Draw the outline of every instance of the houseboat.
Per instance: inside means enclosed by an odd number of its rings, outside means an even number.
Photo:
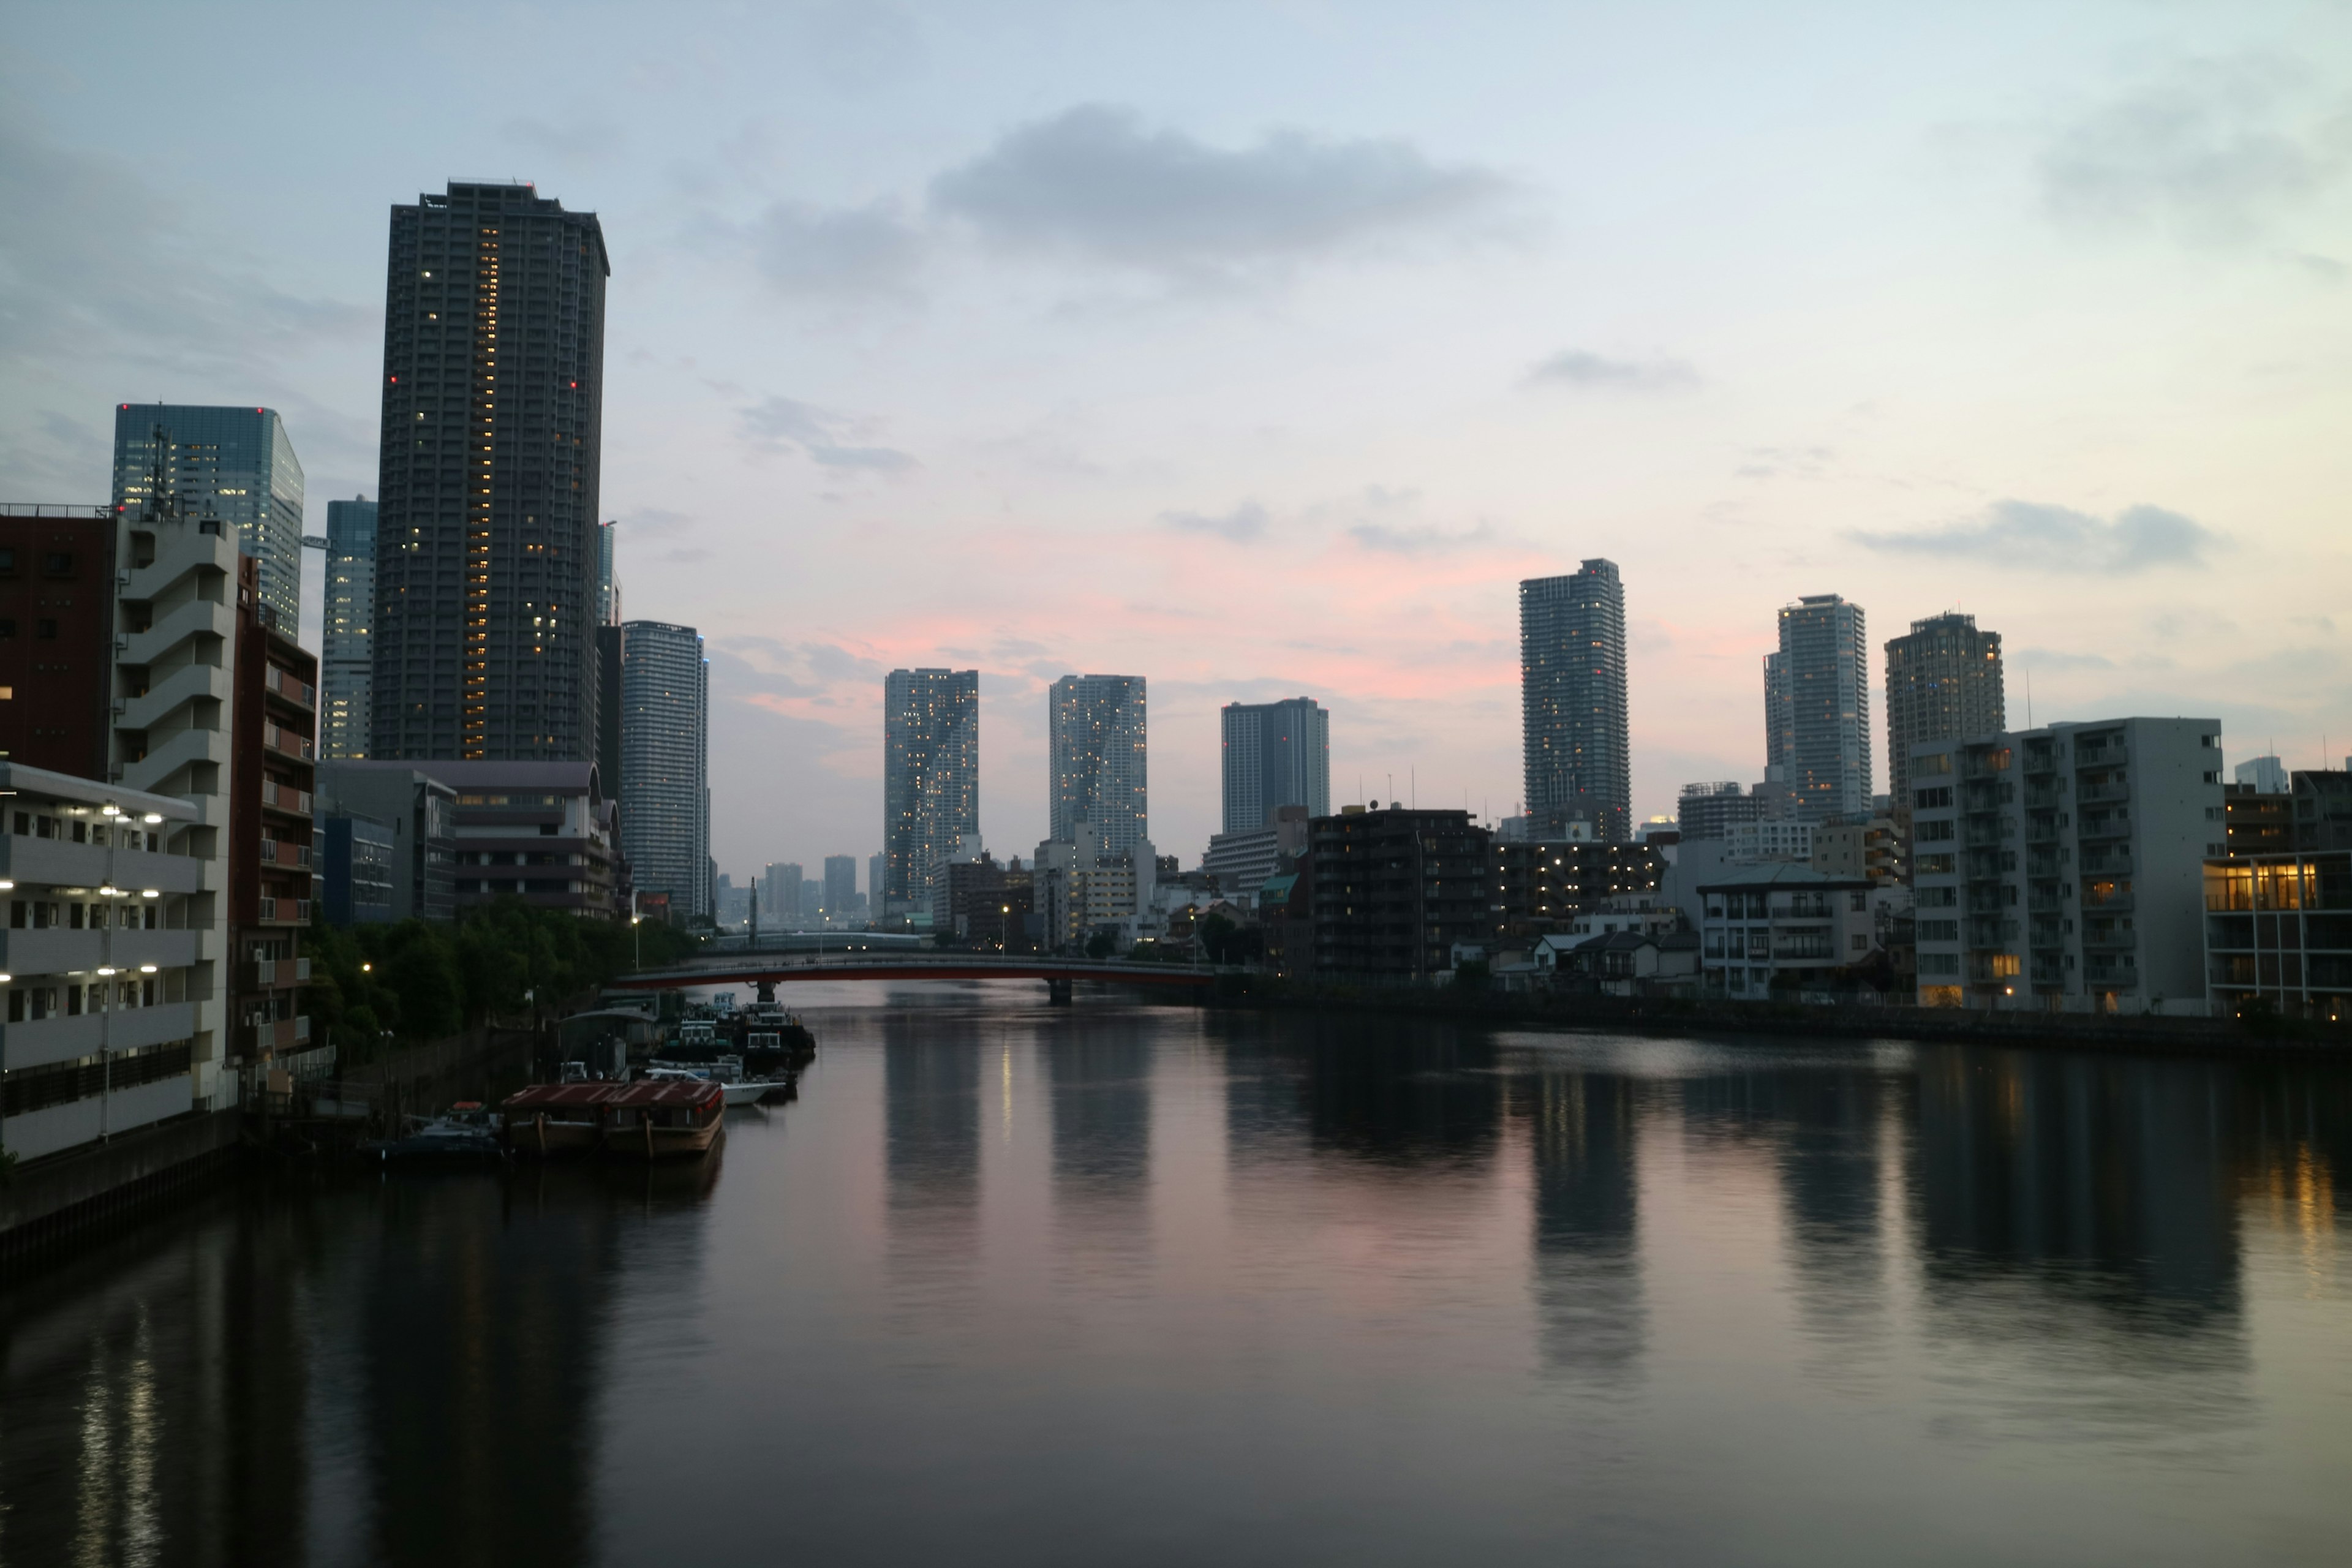
[[[602,1106],[604,1116],[603,1148],[611,1154],[650,1159],[703,1154],[712,1147],[723,1129],[726,1097],[723,1086],[707,1079],[671,1079],[646,1080],[620,1087]]]
[[[509,1146],[521,1152],[545,1157],[591,1153],[601,1148],[605,1129],[607,1103],[628,1086],[610,1082],[572,1081],[530,1086],[503,1101],[504,1125]]]

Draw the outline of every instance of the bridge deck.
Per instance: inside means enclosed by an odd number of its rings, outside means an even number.
[[[611,982],[611,988],[663,990],[706,986],[841,980],[918,981],[922,980],[1023,979],[1046,981],[1090,980],[1129,984],[1201,987],[1214,984],[1217,969],[1111,961],[992,957],[974,954],[861,953],[820,957],[747,952],[719,954],[675,968],[622,975]]]

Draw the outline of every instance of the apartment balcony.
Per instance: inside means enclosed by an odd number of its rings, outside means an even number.
[[[308,820],[312,815],[312,796],[310,792],[298,789],[266,779],[261,785],[261,803],[265,808],[273,809]]]
[[[2100,747],[2076,747],[2075,763],[2078,768],[2110,768],[2125,765],[2128,760],[2128,747],[2119,742]]]
[[[264,721],[262,738],[265,748],[293,760],[307,762],[315,761],[315,746],[310,737],[272,722]]]
[[[308,958],[254,961],[246,965],[241,978],[244,984],[253,989],[270,989],[289,987],[307,984],[310,977],[311,961]]]
[[[2084,900],[2084,908],[2087,910],[2095,910],[2101,913],[2130,913],[2135,910],[2133,896],[2127,892],[2117,892],[2100,900],[2086,890]]]
[[[309,870],[313,865],[313,847],[306,843],[299,844],[265,837],[260,840],[259,854],[260,863],[267,868]]]
[[[307,1046],[311,1037],[310,1019],[306,1016],[247,1024],[243,1031],[248,1054],[257,1055],[265,1051],[275,1053],[298,1049]]]
[[[307,925],[311,918],[312,900],[309,899],[295,899],[263,896],[257,900],[257,923],[292,926]]]
[[[2080,859],[2080,869],[2085,874],[2103,874],[2122,875],[2130,873],[2133,868],[2131,858],[2126,847],[2117,847],[2110,851],[2086,847]]]
[[[2077,826],[2077,837],[2084,840],[2128,838],[2132,830],[2131,819],[2125,816],[2105,815],[2095,816],[2086,815]]]
[[[2078,790],[2076,799],[2084,805],[2126,802],[2130,797],[2130,790],[2127,783],[2116,782],[2105,784],[2084,785]]]
[[[316,690],[311,684],[299,680],[290,673],[273,665],[268,668],[264,680],[265,691],[305,709],[316,710]]]
[[[2055,843],[2059,837],[2059,827],[2055,812],[2038,812],[2028,816],[2025,837],[2028,845]]]

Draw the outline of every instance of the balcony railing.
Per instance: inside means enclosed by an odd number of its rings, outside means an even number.
[[[306,1016],[294,1017],[267,1020],[248,1025],[247,1031],[249,1047],[256,1055],[264,1050],[277,1052],[295,1049],[306,1045],[310,1037],[310,1019]]]
[[[289,843],[265,837],[260,841],[260,860],[263,865],[293,868],[310,868],[313,863],[313,850],[311,845]]]
[[[306,708],[316,709],[316,689],[310,683],[301,681],[290,673],[274,666],[269,666],[265,678],[265,689],[273,693]]]
[[[257,989],[279,988],[306,984],[310,982],[311,961],[306,958],[254,961],[247,966],[246,983]]]
[[[274,723],[265,722],[263,735],[265,746],[284,755],[306,761],[314,760],[315,752],[314,743],[310,737]]]
[[[263,896],[257,900],[257,920],[263,923],[306,924],[310,921],[312,900],[306,899],[290,899]]]
[[[310,793],[266,779],[262,785],[261,798],[263,805],[307,817],[312,814],[312,798]]]

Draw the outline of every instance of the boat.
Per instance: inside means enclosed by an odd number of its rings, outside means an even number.
[[[509,1148],[541,1157],[591,1153],[602,1146],[607,1102],[626,1086],[614,1083],[591,1081],[569,1081],[530,1086],[509,1097],[502,1105],[506,1140]]]
[[[716,1068],[675,1067],[656,1064],[646,1070],[646,1080],[694,1079],[719,1083],[724,1094],[726,1106],[730,1109],[760,1103],[771,1095],[792,1089],[791,1080],[748,1080],[739,1076],[726,1076]]]
[[[403,1137],[360,1145],[360,1152],[385,1163],[465,1163],[502,1161],[507,1153],[499,1137],[499,1121],[477,1102],[459,1102],[446,1114],[431,1117],[412,1116],[406,1119]]]
[[[648,1159],[704,1154],[715,1144],[724,1128],[725,1091],[720,1084],[704,1078],[648,1079],[622,1087],[602,1105],[604,1120],[602,1147],[607,1153]]]

